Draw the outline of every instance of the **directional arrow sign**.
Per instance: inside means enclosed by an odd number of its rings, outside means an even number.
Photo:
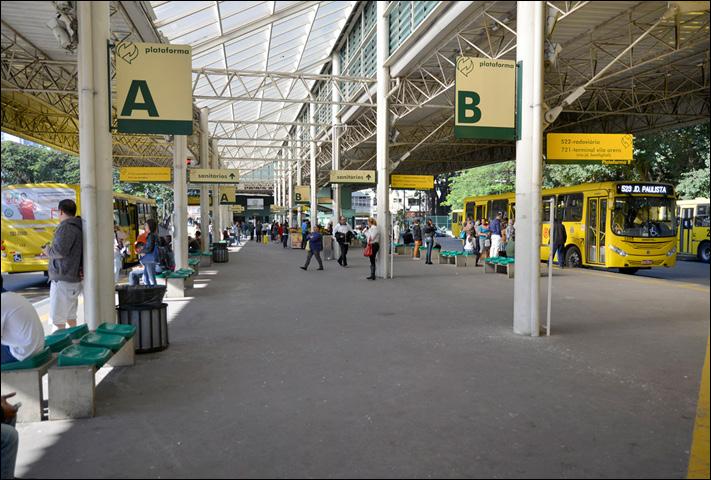
[[[235,169],[209,169],[194,168],[188,169],[189,175],[189,182],[192,183],[235,184],[239,183],[239,170]]]
[[[376,175],[375,171],[367,170],[334,170],[330,172],[330,183],[335,184],[374,184],[376,181]]]

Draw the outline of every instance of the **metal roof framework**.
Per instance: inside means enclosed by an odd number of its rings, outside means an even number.
[[[217,141],[219,154],[226,164],[254,172],[285,158],[286,138],[305,140],[296,154],[305,159],[308,151],[308,102],[328,108],[333,87],[348,91],[340,105],[345,122],[339,126],[343,168],[371,168],[374,162],[375,110],[373,100],[373,78],[328,76],[331,51],[339,47],[349,17],[360,5],[353,1],[295,2],[112,2],[111,19],[114,40],[157,41],[192,44],[196,128],[198,107],[210,108],[209,135]],[[709,121],[709,11],[687,7],[698,2],[669,2],[547,1],[548,15],[545,99],[547,106],[560,112],[547,131],[643,133]],[[461,53],[497,59],[515,59],[516,37],[516,2],[458,2],[471,4],[450,28],[445,38],[422,48],[416,59],[398,70],[389,89],[393,131],[390,155],[399,173],[438,173],[514,158],[513,142],[455,140],[451,123],[455,57]],[[54,10],[51,2],[3,2],[2,33],[2,129],[74,154],[78,152],[76,78],[76,57],[60,48],[44,24]],[[160,136],[114,135],[114,157],[117,165],[168,165],[172,160],[170,141]],[[319,170],[322,183],[331,167],[330,107],[327,118],[316,119]],[[391,52],[391,66],[431,28],[437,28],[433,17],[412,32],[412,41]],[[188,140],[191,151],[197,152],[199,130]],[[430,15],[434,17],[452,5],[441,3]]]

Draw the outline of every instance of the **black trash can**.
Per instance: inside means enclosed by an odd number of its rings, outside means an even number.
[[[162,303],[163,298],[166,292],[166,285],[160,285],[151,286],[143,285],[129,286],[127,285],[119,285],[114,288],[118,293],[119,306],[138,306],[142,305],[147,306],[159,307]]]
[[[167,304],[163,303],[157,306],[145,305],[129,305],[117,307],[118,319],[118,324],[129,324],[136,326],[135,344],[137,353],[148,353],[161,351],[167,348],[169,344],[167,317]]]
[[[229,253],[227,249],[227,242],[219,242],[213,243],[212,256],[213,262],[218,263],[225,263],[229,261]]]

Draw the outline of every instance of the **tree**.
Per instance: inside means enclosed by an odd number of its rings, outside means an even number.
[[[79,165],[78,157],[57,151],[41,146],[28,146],[6,140],[1,147],[2,169],[2,184],[16,184],[50,182],[74,184],[78,184],[80,180]]]
[[[461,171],[458,175],[450,179],[450,191],[444,204],[456,208],[460,208],[463,203],[463,199],[468,196],[476,196],[511,192],[515,190],[515,162],[511,161],[505,162]]]
[[[705,168],[703,168],[683,173],[682,178],[678,185],[677,190],[683,199],[705,198],[709,198],[710,192],[710,176],[711,172],[709,166],[709,158],[707,155]]]

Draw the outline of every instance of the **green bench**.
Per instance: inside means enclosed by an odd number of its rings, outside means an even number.
[[[49,420],[91,417],[95,416],[95,373],[105,365],[116,367],[133,365],[135,360],[135,350],[134,337],[137,329],[131,325],[104,324],[98,326],[96,332],[88,332],[79,338],[77,343],[66,347],[58,353],[57,364],[49,368]]]
[[[515,271],[515,259],[506,257],[491,257],[484,260],[484,273],[506,273],[509,278],[513,278]]]
[[[196,275],[199,274],[199,269],[201,261],[200,258],[191,258],[188,260],[188,264],[189,268],[193,269]]]
[[[12,392],[16,393],[13,402],[21,402],[22,406],[17,413],[16,421],[20,423],[41,421],[42,416],[43,385],[41,380],[55,360],[50,347],[46,346],[40,352],[22,361],[1,365],[1,394],[6,395]]]
[[[193,278],[196,273],[194,269],[190,268],[185,268],[174,271],[169,271],[163,272],[155,277],[165,281],[166,289],[165,298],[183,298],[185,295],[185,288],[192,288],[194,284]]]

